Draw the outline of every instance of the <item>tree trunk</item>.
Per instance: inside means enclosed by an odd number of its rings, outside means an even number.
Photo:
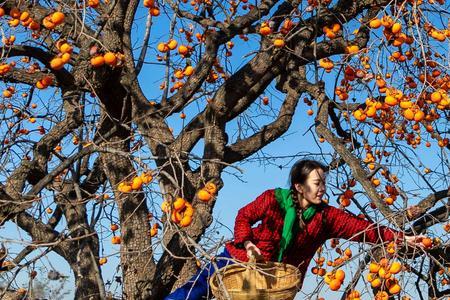
[[[134,193],[124,194],[116,191],[116,197],[118,206],[121,228],[121,263],[123,278],[123,293],[126,299],[148,299],[151,295],[151,279],[154,273],[154,264],[152,256],[152,251],[149,234],[150,230],[150,225],[147,218],[148,214],[148,208],[144,197],[142,193]],[[133,167],[127,158],[120,156],[108,154],[104,154],[103,161],[107,175],[113,187],[116,187],[119,182],[124,179],[133,172]]]
[[[148,211],[144,196],[141,194],[137,196],[130,196],[125,198],[119,202],[120,219],[122,239],[121,252],[122,271],[124,278],[124,295],[128,299],[149,299],[151,296],[151,279],[155,270],[149,234],[150,230],[150,225],[147,219]]]
[[[123,294],[125,299],[146,299],[151,298],[151,292],[152,288],[151,283],[155,270],[155,266],[152,255],[150,232],[150,224],[148,218],[148,209],[145,197],[142,191],[134,191],[131,193],[122,193],[117,190],[118,184],[124,180],[131,180],[136,174],[134,167],[130,160],[130,158],[119,154],[103,153],[101,157],[103,168],[110,183],[115,193],[115,197],[117,202],[120,222],[121,226],[121,264],[123,279]],[[109,116],[103,116],[104,127],[110,129],[116,127],[115,131],[107,140],[107,146],[128,154],[130,150],[129,138],[131,134],[128,128],[121,126],[121,124],[127,124],[130,116],[129,104],[129,100],[126,96],[126,91],[119,89],[120,85],[116,82],[116,88],[109,91],[115,94],[104,93],[101,97],[106,104]],[[118,110],[115,101],[123,101],[127,110]],[[115,120],[119,120],[120,123],[111,121],[110,116]]]
[[[184,264],[176,281],[172,289],[173,290],[174,290],[185,284],[195,273],[197,270],[196,260],[194,259],[190,259]]]
[[[71,263],[71,267],[74,273],[76,291],[75,294],[75,299],[85,299],[89,300],[98,299],[105,299],[105,292],[104,285],[98,261],[98,257],[95,257],[88,242],[82,242],[79,251],[76,251],[76,259],[75,263]]]

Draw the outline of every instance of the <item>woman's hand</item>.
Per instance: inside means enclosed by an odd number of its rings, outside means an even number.
[[[250,260],[251,257],[253,257],[257,260],[262,256],[261,253],[260,249],[254,244],[250,241],[246,241],[245,243],[244,241],[244,246],[247,252],[247,256]]]

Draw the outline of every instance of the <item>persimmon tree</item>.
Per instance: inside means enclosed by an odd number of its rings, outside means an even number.
[[[360,261],[358,271],[349,279],[339,268],[351,261],[352,252],[331,241],[339,256],[326,262],[321,250],[312,271],[326,283],[318,286],[317,295],[322,289],[343,290],[342,298],[357,299],[362,292],[354,289],[358,281],[367,280],[366,290],[382,300],[401,293],[410,286],[422,293],[420,286],[427,285],[430,298],[448,295],[448,195],[448,124],[450,78],[448,74],[448,4],[439,0],[288,1],[260,0],[218,1],[214,0],[74,1],[5,1],[0,8],[2,27],[2,54],[0,68],[3,90],[1,104],[1,193],[0,216],[2,224],[14,224],[30,236],[30,240],[17,255],[4,254],[2,271],[12,277],[27,271],[31,282],[36,275],[31,266],[51,251],[62,257],[74,273],[76,299],[105,298],[109,293],[101,267],[109,260],[100,253],[106,243],[120,245],[119,291],[114,296],[129,299],[161,299],[196,271],[196,257],[206,261],[210,258],[199,244],[213,220],[213,210],[224,183],[221,178],[225,170],[257,153],[290,130],[294,114],[310,125],[318,147],[333,155],[329,162],[334,194],[343,209],[351,205],[368,219],[382,218],[392,227],[410,234],[430,231],[434,238],[423,240],[425,250],[397,248],[395,244],[377,245]],[[428,147],[440,167],[433,170],[424,167],[416,151]],[[420,191],[411,191],[411,177]]]

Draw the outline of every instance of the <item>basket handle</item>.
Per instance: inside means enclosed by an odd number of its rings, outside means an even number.
[[[258,272],[257,267],[257,263],[260,262],[264,262],[264,257],[255,253],[249,257],[249,259],[248,266],[244,272],[243,273],[244,284],[243,289],[247,290],[251,294],[255,295],[257,290],[257,283],[261,278],[262,276],[264,281],[265,280],[264,276]]]
[[[257,291],[256,290],[256,272],[257,274],[256,267],[256,257],[253,252],[253,254],[249,257],[249,260],[246,268],[242,275],[243,275],[243,285],[242,289],[247,291],[252,294]]]

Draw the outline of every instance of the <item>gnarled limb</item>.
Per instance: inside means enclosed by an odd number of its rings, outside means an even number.
[[[284,83],[284,89],[288,92],[276,119],[271,123],[262,127],[260,131],[247,138],[240,140],[233,144],[226,147],[225,160],[227,163],[231,163],[242,160],[255,153],[273,141],[278,138],[288,130],[290,126],[300,97],[302,93],[302,85],[296,81],[295,76],[288,76],[288,80]],[[299,71],[304,73],[304,67]]]

